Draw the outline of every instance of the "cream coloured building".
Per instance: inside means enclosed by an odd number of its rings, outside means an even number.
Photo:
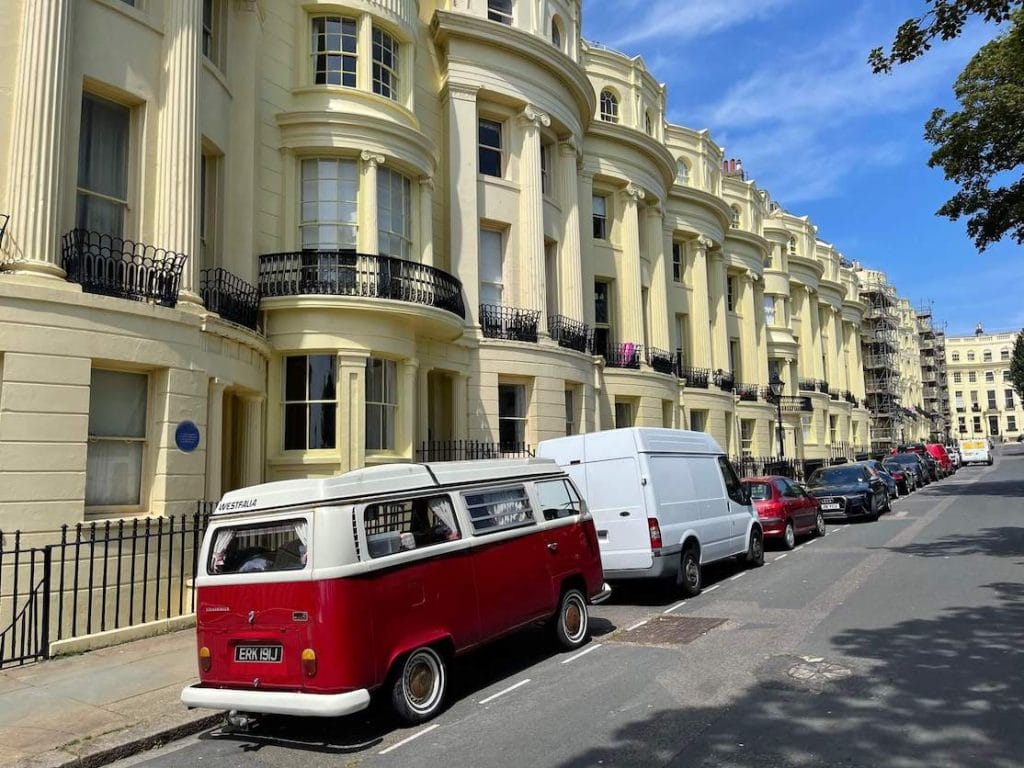
[[[974,336],[946,337],[946,362],[949,379],[950,406],[952,412],[954,437],[963,438],[988,436],[997,441],[1004,440],[1015,441],[1024,429],[1024,407],[1009,378],[1010,362],[1017,335],[1014,331],[985,333],[980,324]]]
[[[477,451],[518,452],[550,436],[627,425],[706,429],[733,455],[776,456],[780,431],[786,457],[824,458],[865,452],[870,440],[860,337],[865,308],[854,268],[808,219],[781,210],[705,132],[666,123],[667,92],[641,60],[580,39],[580,3],[573,0],[348,0],[341,2],[190,0],[13,0],[0,23],[0,211],[9,214],[0,263],[0,529],[46,530],[84,519],[191,511],[196,500],[259,481],[326,475],[373,463],[460,456]],[[178,449],[175,437],[184,421],[195,424],[201,439],[190,453]],[[781,430],[766,386],[775,374],[785,383]]]

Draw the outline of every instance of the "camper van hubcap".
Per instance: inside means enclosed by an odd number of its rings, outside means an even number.
[[[585,631],[585,623],[583,617],[585,609],[576,597],[572,596],[567,602],[566,608],[563,615],[563,626],[566,636],[572,641],[577,641]]]
[[[435,653],[429,649],[421,649],[410,656],[405,665],[403,680],[407,702],[414,711],[422,713],[428,712],[436,706],[443,689],[443,669]]]

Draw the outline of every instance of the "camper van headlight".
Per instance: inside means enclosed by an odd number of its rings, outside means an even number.
[[[209,648],[205,646],[199,648],[198,653],[198,659],[200,671],[203,673],[209,672],[212,665],[212,656]]]

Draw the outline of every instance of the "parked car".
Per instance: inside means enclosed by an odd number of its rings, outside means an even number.
[[[883,463],[888,462],[902,467],[914,475],[914,483],[917,488],[922,487],[932,482],[933,478],[931,470],[923,458],[919,454],[911,453],[898,453],[886,458]]]
[[[814,471],[807,481],[808,490],[819,500],[825,520],[834,518],[846,520],[860,518],[876,520],[881,513],[889,509],[888,490],[881,478],[872,473],[866,465],[856,463],[822,468]]]
[[[936,456],[933,452],[928,449],[926,444],[921,443],[900,446],[892,452],[895,453],[913,453],[922,457],[929,469],[933,481],[941,479],[945,477],[947,473],[944,465]]]
[[[887,458],[882,463],[886,470],[896,483],[899,491],[904,495],[909,494],[916,489],[917,485],[916,480],[917,475],[913,469],[893,460],[892,458]]]
[[[766,541],[777,540],[788,550],[793,549],[797,536],[808,534],[825,535],[826,525],[818,500],[796,483],[783,476],[764,476],[742,479],[743,483],[753,501]]]
[[[888,472],[881,461],[873,459],[869,459],[858,463],[863,464],[880,477],[886,486],[890,499],[897,498],[899,494],[898,484],[894,478]]]
[[[702,590],[702,565],[740,555],[753,567],[764,564],[763,530],[747,493],[720,446],[707,433],[655,428],[620,428],[540,441],[536,455],[556,460],[579,487],[596,522],[606,579],[672,579],[688,597]]]
[[[953,465],[954,471],[955,471],[962,465],[961,455],[958,446],[954,445],[948,445],[944,447]]]
[[[1016,442],[1024,442],[1024,433],[1017,435]]]
[[[964,465],[976,463],[982,463],[990,466],[994,463],[992,453],[989,448],[987,440],[981,439],[964,439],[959,441],[960,452]]]

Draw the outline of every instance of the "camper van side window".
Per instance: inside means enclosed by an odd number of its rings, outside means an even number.
[[[403,500],[369,505],[364,509],[364,522],[367,545],[370,556],[374,558],[457,540],[461,537],[450,498],[442,496],[433,497]]]
[[[296,519],[235,526],[224,526],[217,529],[210,551],[207,572],[212,575],[294,570],[301,570],[307,566],[308,524],[306,520]]]
[[[555,481],[538,482],[535,486],[540,507],[545,520],[549,521],[581,514],[582,506],[579,497],[565,480],[553,480]]]
[[[475,532],[488,534],[512,528],[536,524],[530,503],[523,485],[510,488],[476,493],[466,493],[464,497]]]
[[[725,457],[720,456],[718,459],[719,465],[728,496],[733,501],[739,504],[748,504],[749,500],[745,492],[743,487],[731,465]]]

